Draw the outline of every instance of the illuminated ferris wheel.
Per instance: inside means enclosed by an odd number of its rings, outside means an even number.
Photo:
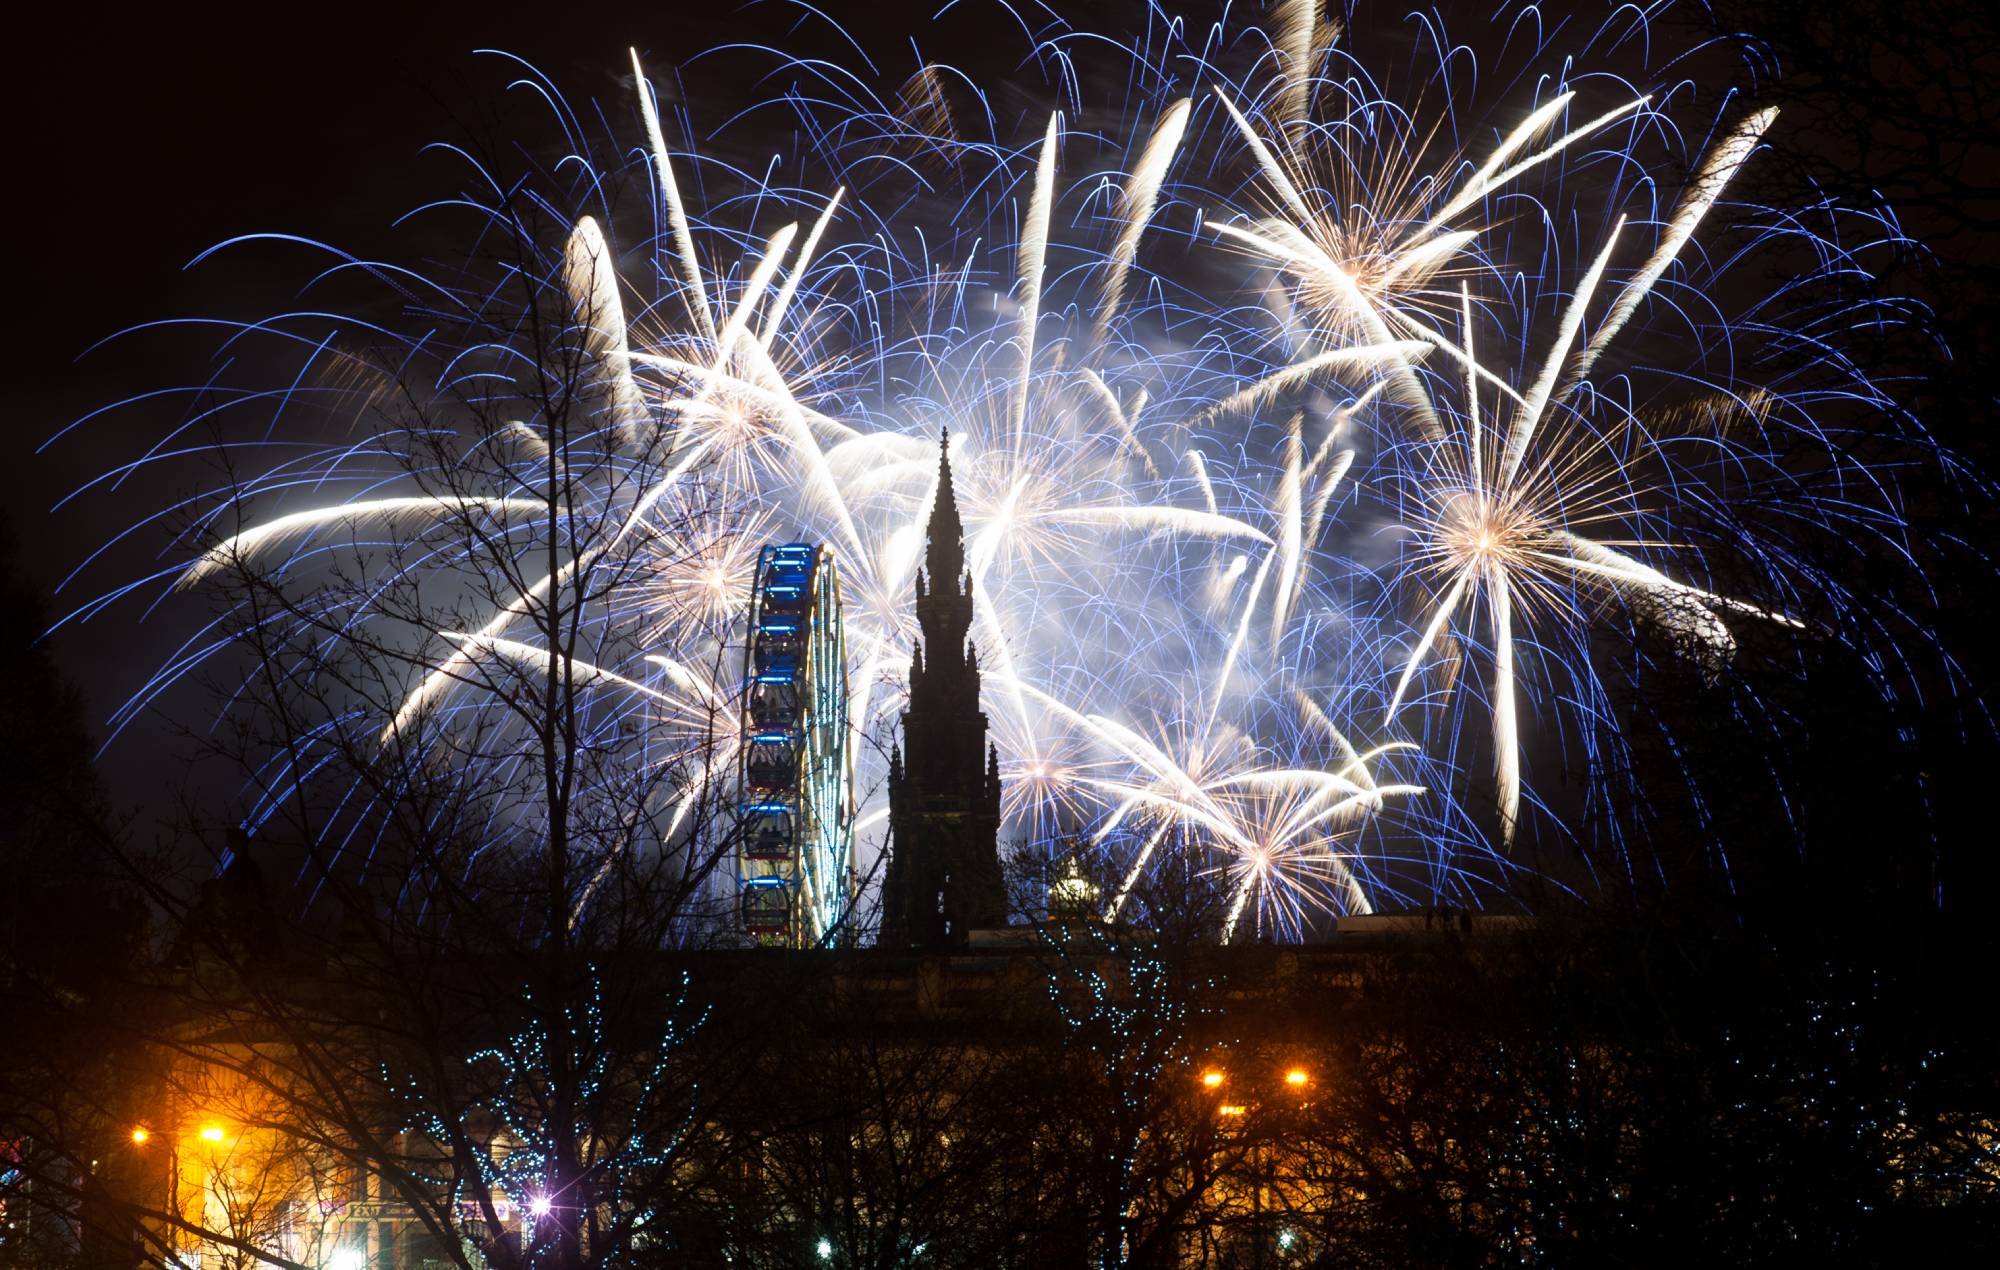
[[[741,766],[742,830],[737,855],[738,904],[742,931],[764,941],[808,948],[824,942],[847,914],[852,900],[854,816],[845,647],[838,574],[831,552],[820,546],[794,543],[761,550],[753,578],[743,689]]]

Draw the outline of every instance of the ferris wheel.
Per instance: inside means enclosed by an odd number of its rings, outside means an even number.
[[[793,543],[761,550],[753,578],[743,684],[741,765],[742,819],[737,856],[738,909],[742,931],[762,941],[803,948],[823,943],[850,911],[853,887],[854,808],[845,647],[838,573],[831,551],[818,545]]]

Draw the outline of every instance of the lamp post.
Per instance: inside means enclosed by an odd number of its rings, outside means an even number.
[[[184,1219],[181,1201],[181,1163],[180,1140],[190,1123],[201,1124],[191,1135],[210,1148],[222,1146],[230,1137],[224,1126],[212,1118],[202,1117],[195,1121],[168,1119],[163,1130],[144,1123],[135,1124],[129,1131],[129,1140],[136,1151],[150,1149],[158,1133],[165,1137],[166,1198],[162,1238],[168,1262],[180,1262],[180,1234]]]
[[[176,1132],[171,1124],[166,1131],[165,1162],[166,1183],[164,1210],[167,1219],[162,1223],[161,1240],[164,1245],[167,1262],[178,1262],[178,1228],[181,1216],[179,1198],[179,1157]],[[130,1131],[129,1137],[134,1149],[142,1151],[148,1149],[155,1136],[154,1130],[144,1123],[135,1125]]]

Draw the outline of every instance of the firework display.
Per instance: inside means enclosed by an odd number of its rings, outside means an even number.
[[[1842,422],[1882,400],[1840,341],[1866,308],[1816,308],[1807,277],[1773,290],[1731,284],[1767,252],[1845,269],[1831,226],[1760,207],[1749,189],[1773,117],[1694,77],[1654,11],[1584,2],[1562,17],[1518,3],[1463,20],[1367,6],[1342,16],[1299,1],[1185,14],[1135,2],[1127,22],[1046,15],[1017,27],[1034,107],[959,69],[841,39],[845,60],[735,43],[690,61],[775,87],[766,101],[725,112],[681,91],[682,70],[632,55],[628,97],[580,106],[520,61],[508,68],[553,127],[558,154],[516,174],[465,153],[464,189],[430,211],[466,228],[466,267],[418,270],[339,255],[315,286],[386,291],[392,312],[333,316],[320,301],[223,331],[217,366],[175,432],[104,479],[229,455],[227,475],[128,532],[178,534],[168,567],[79,609],[177,588],[227,597],[115,721],[259,633],[259,674],[318,691],[329,646],[356,648],[380,678],[324,691],[320,731],[261,770],[251,802],[267,814],[339,752],[482,771],[500,790],[533,785],[508,711],[555,680],[579,686],[594,759],[573,796],[635,808],[630,850],[699,831],[702,790],[735,771],[756,791],[761,732],[716,723],[801,707],[761,673],[774,621],[768,543],[798,541],[843,595],[846,687],[818,718],[842,720],[859,808],[833,812],[807,941],[833,929],[846,902],[846,832],[864,876],[881,847],[887,746],[912,645],[910,601],[946,428],[977,604],[976,642],[1005,788],[1003,840],[1084,842],[1101,865],[1106,915],[1144,921],[1144,882],[1172,861],[1219,886],[1222,937],[1307,935],[1328,915],[1423,903],[1478,903],[1505,890],[1525,840],[1567,832],[1535,774],[1587,770],[1618,734],[1597,639],[1654,638],[1710,674],[1729,666],[1746,628],[1810,638],[1807,613],[1841,606],[1839,583],[1800,563],[1793,535],[1894,538],[1893,496],[1841,446]],[[524,794],[490,809],[492,843],[533,847],[551,833],[548,799]],[[772,875],[753,843],[797,832],[777,800],[751,797],[744,883]],[[360,850],[393,782],[356,788],[335,829]],[[289,349],[289,379],[238,385],[241,347]]]

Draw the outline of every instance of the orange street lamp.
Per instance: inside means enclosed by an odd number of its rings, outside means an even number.
[[[1293,1068],[1286,1073],[1285,1080],[1287,1085],[1294,1088],[1301,1088],[1308,1083],[1308,1073],[1303,1068]]]
[[[136,1145],[144,1145],[150,1138],[150,1132],[142,1126],[132,1128],[130,1136],[132,1142]]]
[[[199,1137],[203,1140],[210,1143],[221,1143],[225,1136],[224,1130],[218,1126],[211,1125],[202,1128],[199,1132]]]
[[[1223,1084],[1225,1077],[1224,1073],[1218,1070],[1208,1070],[1201,1076],[1202,1084],[1209,1089],[1214,1089]]]

